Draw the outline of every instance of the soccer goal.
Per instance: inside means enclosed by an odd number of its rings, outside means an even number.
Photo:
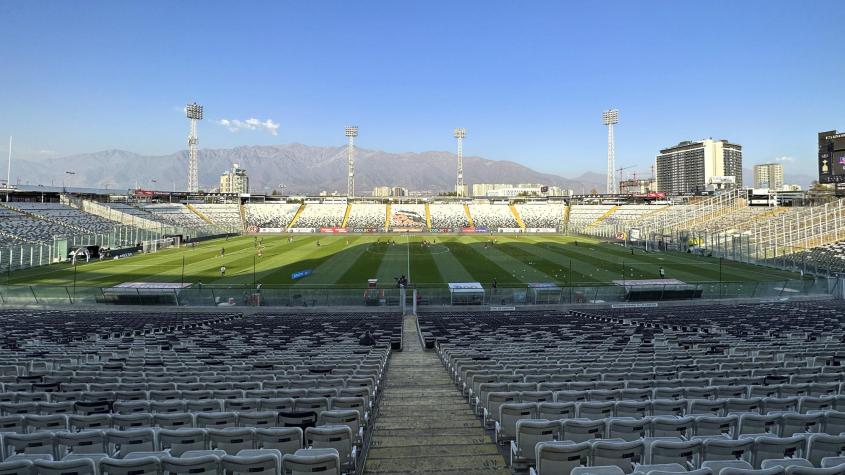
[[[168,237],[165,238],[150,240],[142,242],[142,251],[145,253],[153,253],[157,252],[162,249],[173,248],[178,248],[180,245],[180,237]]]

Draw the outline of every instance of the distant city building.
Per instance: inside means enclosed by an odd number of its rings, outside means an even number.
[[[788,192],[793,191],[801,191],[802,189],[801,185],[795,184],[785,184],[781,186],[780,191],[784,191]]]
[[[245,170],[240,168],[238,164],[233,164],[231,169],[223,173],[220,177],[220,193],[244,194],[249,193],[249,179]]]
[[[513,184],[498,184],[481,183],[477,184],[472,184],[472,196],[482,197],[487,196],[488,192],[494,190],[506,188],[514,188]]]
[[[783,188],[784,182],[784,178],[783,165],[778,163],[757,164],[753,167],[754,189],[769,189],[775,191],[779,191]]]
[[[621,194],[644,194],[657,191],[655,179],[627,179],[620,181],[619,185]]]
[[[660,150],[655,159],[657,191],[675,195],[685,195],[720,189],[742,188],[742,146],[723,140],[706,139],[699,141],[684,141],[675,146]]]
[[[372,193],[371,193],[373,197],[386,197],[390,196],[391,191],[391,187],[385,186],[379,186],[373,188]]]
[[[520,184],[519,186],[493,189],[488,191],[486,197],[508,197],[531,196],[570,196],[574,193],[570,190],[565,190],[556,186],[546,186],[538,184]]]
[[[380,187],[374,187],[371,194],[374,197],[399,197],[408,196],[408,189],[400,187],[378,186]]]

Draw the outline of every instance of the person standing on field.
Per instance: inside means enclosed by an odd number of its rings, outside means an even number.
[[[220,269],[221,277],[225,277],[226,270],[226,266],[221,266]]]

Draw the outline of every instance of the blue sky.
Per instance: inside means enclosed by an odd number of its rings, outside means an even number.
[[[471,1],[367,2],[22,1],[1,0],[0,5],[0,137],[14,135],[17,157],[59,156],[116,148],[147,154],[167,154],[185,147],[187,126],[181,107],[194,99],[205,105],[206,119],[200,125],[200,147],[211,147],[298,142],[314,145],[341,145],[345,124],[358,124],[361,147],[394,151],[454,150],[453,127],[467,127],[466,154],[516,161],[540,170],[571,176],[587,171],[604,172],[607,134],[599,119],[603,108],[620,108],[620,123],[616,131],[617,165],[636,165],[645,174],[658,149],[686,139],[724,138],[743,145],[745,166],[785,157],[786,170],[812,174],[817,131],[845,127],[845,53],[841,35],[845,14],[842,1],[724,1],[562,2]],[[270,125],[251,128],[219,125],[218,120],[245,121],[252,117]]]

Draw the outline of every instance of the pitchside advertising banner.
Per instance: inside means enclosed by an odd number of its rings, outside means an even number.
[[[259,234],[260,233],[281,233],[285,230],[282,228],[265,228],[263,227],[258,229]]]
[[[526,228],[525,231],[527,233],[550,233],[558,231],[554,228]]]
[[[293,233],[312,233],[316,231],[316,229],[314,228],[291,228],[287,231]]]
[[[330,233],[332,234],[345,233],[349,232],[347,228],[320,228],[320,233]]]

